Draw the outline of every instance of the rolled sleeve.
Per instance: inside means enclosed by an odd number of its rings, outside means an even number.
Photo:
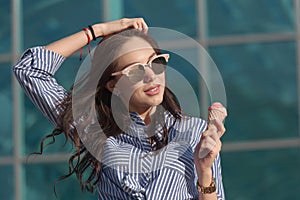
[[[63,56],[52,51],[44,49],[44,47],[35,47],[29,49],[25,51],[20,60],[13,68],[14,73],[16,78],[19,82],[24,91],[38,109],[55,125],[59,123],[58,119],[59,111],[57,108],[57,104],[63,100],[67,94],[67,92],[62,86],[58,84],[56,80],[53,76],[59,68],[65,59]]]

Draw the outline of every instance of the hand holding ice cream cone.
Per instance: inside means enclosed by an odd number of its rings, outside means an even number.
[[[200,146],[198,157],[201,159],[207,157],[209,153],[213,151],[213,150],[216,146],[220,146],[217,149],[221,148],[221,144],[220,138],[223,134],[225,131],[224,125],[222,123],[226,117],[227,115],[227,111],[225,107],[220,103],[219,102],[215,102],[209,107],[208,111],[207,129],[202,135],[200,143],[202,143],[201,148]]]
[[[208,109],[208,119],[207,121],[208,125],[208,129],[214,126],[217,128],[218,132],[220,128],[216,127],[216,126],[215,120],[219,120],[220,122],[224,122],[224,121],[227,116],[227,111],[225,107],[220,103],[218,102],[214,102]],[[220,131],[222,132],[224,132],[225,131]]]

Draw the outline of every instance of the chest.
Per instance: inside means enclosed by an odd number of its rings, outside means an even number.
[[[147,145],[144,149],[139,145],[135,145],[131,143],[124,142],[111,144],[106,144],[101,162],[102,162],[103,170],[107,168],[115,170],[122,173],[131,174],[142,174],[155,172],[159,172],[167,169],[186,176],[192,176],[194,172],[194,164],[193,155],[194,149],[188,141],[182,140],[173,140],[166,146],[159,150],[155,151],[150,151]]]

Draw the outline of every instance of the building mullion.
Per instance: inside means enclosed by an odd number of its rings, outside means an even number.
[[[23,98],[22,94],[21,89],[15,78],[12,73],[12,83],[13,105],[13,129],[12,127],[13,133],[13,156],[14,178],[14,195],[15,193],[14,200],[21,200],[25,195],[25,189],[22,187],[25,186],[24,174],[22,162],[22,158],[24,145],[23,142],[24,130],[23,103]],[[20,54],[22,50],[22,26],[21,22],[22,16],[21,12],[22,8],[22,0],[11,0],[11,8],[12,12],[11,19],[12,28],[11,32],[12,36],[12,42],[11,63],[14,64],[18,61]]]
[[[300,0],[294,0],[295,17],[295,21],[296,37],[296,49],[297,69],[297,73],[298,93],[298,132],[300,138],[300,127],[299,129],[300,121],[300,91],[299,93],[300,85]]]

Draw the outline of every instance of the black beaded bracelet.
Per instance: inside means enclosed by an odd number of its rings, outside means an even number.
[[[88,26],[88,27],[92,35],[94,41],[95,40],[97,39],[95,35],[94,31],[91,25]]]

